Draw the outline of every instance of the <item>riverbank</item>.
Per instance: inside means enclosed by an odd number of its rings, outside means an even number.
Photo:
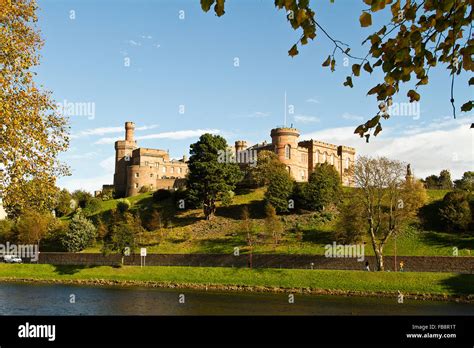
[[[465,302],[474,302],[474,276],[450,273],[402,272],[375,272],[328,270],[274,269],[260,269],[209,267],[178,267],[148,266],[143,268],[132,266],[115,267],[103,266],[69,266],[38,264],[22,264],[18,265],[0,264],[0,281],[9,282],[35,282],[104,286],[139,286],[173,288],[182,288],[237,291],[303,293],[351,296],[373,296],[396,297],[401,292],[406,299],[437,300],[445,300]]]

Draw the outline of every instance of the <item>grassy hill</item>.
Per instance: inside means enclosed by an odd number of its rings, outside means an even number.
[[[235,247],[239,247],[241,253],[248,252],[245,235],[241,233],[241,213],[244,206],[248,207],[258,241],[254,248],[254,253],[324,254],[324,245],[333,243],[336,218],[329,213],[306,213],[281,216],[286,231],[279,245],[275,247],[265,236],[263,207],[264,189],[256,189],[237,193],[230,206],[218,206],[216,215],[211,221],[206,221],[201,209],[178,210],[171,199],[158,203],[154,202],[151,192],[128,198],[132,205],[131,211],[139,211],[143,214],[157,208],[163,217],[163,227],[157,230],[143,233],[139,236],[139,243],[148,248],[149,253],[232,253]],[[396,239],[397,255],[453,256],[453,246],[458,248],[460,256],[474,255],[474,234],[462,235],[431,230],[423,230],[420,221],[414,220]],[[425,208],[428,218],[448,190],[428,190],[429,200]],[[102,201],[100,209],[92,218],[100,216],[105,220],[116,206],[117,200]],[[393,255],[395,247],[393,238],[385,247],[385,255]],[[368,235],[364,240],[366,244],[366,255],[374,255]],[[85,250],[83,252],[99,252],[100,244]]]

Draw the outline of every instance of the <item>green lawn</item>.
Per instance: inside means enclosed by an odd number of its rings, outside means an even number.
[[[411,272],[374,272],[352,271],[316,270],[262,269],[195,267],[164,267],[152,266],[142,267],[126,266],[119,268],[104,266],[95,267],[40,265],[23,264],[17,265],[0,264],[0,280],[26,279],[45,280],[96,280],[137,281],[191,285],[195,284],[257,286],[287,288],[297,288],[369,292],[401,292],[407,294],[467,295],[474,294],[474,276],[449,273]]]

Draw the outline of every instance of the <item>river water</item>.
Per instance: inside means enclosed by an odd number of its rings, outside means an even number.
[[[474,315],[474,304],[464,304],[452,302],[424,301],[405,299],[403,304],[398,303],[397,298],[353,297],[295,294],[294,303],[290,304],[288,294],[200,291],[180,289],[132,288],[34,284],[0,283],[0,315]]]

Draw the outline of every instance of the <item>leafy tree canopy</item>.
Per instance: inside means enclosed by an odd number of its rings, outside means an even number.
[[[302,31],[299,40],[289,49],[288,54],[293,57],[299,54],[298,47],[305,45],[316,37],[318,30],[334,43],[334,48],[321,65],[335,71],[337,54],[358,62],[352,65],[352,74],[346,77],[343,85],[352,88],[354,78],[364,73],[372,74],[376,69],[383,73],[383,80],[379,81],[368,91],[368,95],[374,95],[380,103],[378,113],[365,123],[358,126],[354,132],[368,140],[371,135],[377,136],[382,130],[382,119],[388,119],[390,116],[387,110],[392,103],[392,97],[399,92],[400,85],[414,79],[414,87],[408,91],[407,96],[410,102],[419,101],[421,97],[417,87],[429,84],[429,70],[439,64],[445,66],[452,78],[450,101],[453,107],[453,115],[456,116],[453,87],[455,76],[463,72],[474,71],[472,56],[474,52],[474,40],[471,36],[473,17],[472,1],[458,0],[362,0],[367,6],[360,15],[359,20],[361,27],[370,27],[372,23],[372,15],[380,11],[390,11],[391,21],[373,32],[363,43],[368,45],[368,53],[360,56],[351,53],[351,48],[340,40],[332,37],[328,30],[318,22],[316,13],[311,9],[310,0],[274,0],[275,6],[286,11],[288,21],[293,29]],[[224,15],[225,0],[201,0],[201,8],[207,12],[213,7],[217,16]],[[461,106],[462,111],[467,112],[472,109],[474,102],[470,99]],[[469,85],[474,84],[474,78],[470,78]]]
[[[219,161],[219,154],[227,149],[227,142],[223,137],[206,133],[202,135],[198,141],[190,146],[190,158],[188,164],[189,170],[187,178],[188,182],[188,195],[190,200],[200,202],[202,205],[204,214],[207,220],[213,215],[216,209],[216,201],[235,189],[236,184],[243,179],[243,175],[238,165],[234,163],[224,163]]]
[[[68,169],[59,163],[58,154],[68,148],[68,130],[66,118],[56,113],[50,93],[39,89],[33,79],[35,73],[32,69],[39,64],[39,49],[44,44],[35,25],[37,18],[37,6],[35,0],[22,0],[14,1],[3,1],[0,10],[0,87],[0,175],[0,191],[3,197],[7,212],[11,215],[18,215],[25,207],[25,202],[29,200],[41,202],[53,196],[55,188],[55,177],[68,174]],[[35,180],[34,190],[25,190],[25,185]]]

